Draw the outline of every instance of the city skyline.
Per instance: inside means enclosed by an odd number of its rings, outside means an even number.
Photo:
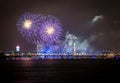
[[[67,1],[69,0],[63,1],[64,0],[58,1],[54,0],[48,1],[50,0],[42,0],[44,1],[39,0],[33,1],[35,0],[25,0],[27,1],[16,0],[12,1],[0,1],[0,8],[2,12],[0,14],[0,19],[1,17],[0,24],[1,24],[0,31],[0,50],[8,50],[15,49],[16,45],[18,45],[20,46],[22,50],[30,50],[35,48],[36,47],[32,44],[28,42],[21,36],[17,30],[17,28],[16,23],[20,15],[24,13],[25,12],[29,12],[37,14],[41,13],[46,15],[49,14],[53,15],[57,17],[61,20],[63,26],[62,27],[64,31],[63,35],[64,33],[65,35],[68,30],[71,34],[77,35],[75,36],[79,37],[84,40],[89,39],[91,40],[90,44],[94,49],[98,50],[105,49],[109,49],[115,51],[119,51],[120,49],[120,43],[119,45],[120,39],[120,13],[119,8],[120,10],[119,1],[114,1],[110,0],[109,2],[106,0],[93,0],[89,1],[87,0],[83,0],[77,1],[79,0],[75,0]]]

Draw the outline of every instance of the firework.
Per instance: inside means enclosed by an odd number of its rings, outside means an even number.
[[[34,44],[38,43],[36,42],[41,40],[40,39],[37,34],[38,34],[37,31],[39,27],[41,22],[40,21],[40,17],[43,17],[39,15],[40,16],[29,13],[26,13],[22,15],[17,22],[17,28],[21,35],[25,38],[30,42],[34,43]]]
[[[90,42],[89,41],[91,40],[87,39],[83,40],[83,39],[74,35],[69,33],[68,31],[65,36],[66,40],[65,38],[64,44],[65,52],[68,53],[72,54],[78,52],[76,53],[80,53],[83,54],[92,52],[93,49],[92,48],[90,45]],[[92,49],[92,50],[91,51],[91,49]]]
[[[61,37],[62,33],[62,29],[61,25],[60,20],[59,21],[56,17],[49,15],[47,17],[46,15],[42,21],[41,26],[41,28],[39,30],[39,34],[43,42],[48,43],[53,43],[59,41]]]

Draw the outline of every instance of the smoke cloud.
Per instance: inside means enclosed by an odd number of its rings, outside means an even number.
[[[95,23],[103,19],[104,18],[103,15],[99,15],[95,16],[92,20],[91,23]]]

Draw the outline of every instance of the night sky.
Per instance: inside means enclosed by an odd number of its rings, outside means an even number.
[[[90,42],[90,44],[94,49],[98,50],[102,50],[107,49],[115,51],[120,51],[120,1],[118,0],[58,0],[60,1],[56,0],[0,0],[0,45],[0,50],[14,50],[16,45],[20,45],[23,51],[28,50],[34,49],[35,46],[29,43],[21,36],[17,30],[16,22],[21,15],[26,12],[29,12],[37,14],[48,14],[53,15],[57,17],[61,20],[63,26],[64,32],[64,34],[68,31],[73,34],[74,34],[79,37],[81,37],[85,39],[92,38],[92,42]],[[96,18],[97,19],[95,22],[91,22]]]

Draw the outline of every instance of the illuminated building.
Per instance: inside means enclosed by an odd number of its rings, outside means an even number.
[[[17,45],[16,47],[16,51],[19,52],[20,50],[20,46]]]

